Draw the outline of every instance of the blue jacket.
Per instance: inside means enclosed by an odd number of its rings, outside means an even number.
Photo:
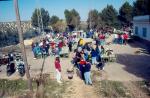
[[[84,53],[84,59],[87,60],[88,60],[88,53]]]
[[[84,68],[84,72],[89,72],[91,69],[91,64],[89,63],[87,63]]]
[[[33,51],[36,55],[37,54],[41,53],[41,50],[39,46],[35,46],[37,47],[34,47]]]
[[[100,51],[99,46],[98,48],[97,46],[95,51],[97,52],[97,56],[99,56],[101,52]]]
[[[91,57],[97,57],[98,54],[97,53],[95,50],[92,50],[91,53]]]

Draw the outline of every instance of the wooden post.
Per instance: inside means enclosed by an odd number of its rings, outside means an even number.
[[[23,34],[21,26],[20,16],[19,11],[18,4],[18,0],[14,0],[14,5],[15,9],[16,19],[17,26],[19,37],[20,45],[23,56],[23,59],[25,64],[25,68],[26,76],[28,80],[28,88],[31,90],[29,91],[33,91],[32,85],[32,81],[30,77],[29,68],[26,55],[25,47],[23,38],[22,34]]]

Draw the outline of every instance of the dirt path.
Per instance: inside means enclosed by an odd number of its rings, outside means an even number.
[[[85,85],[84,81],[82,81],[75,73],[73,80],[71,80],[71,86],[69,87],[68,88],[66,92],[64,97],[62,98],[99,98],[96,94],[94,90],[93,86],[87,85]]]

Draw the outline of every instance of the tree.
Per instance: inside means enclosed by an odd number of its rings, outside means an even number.
[[[48,11],[47,11],[43,8],[39,9],[35,9],[35,12],[34,10],[33,14],[31,18],[32,26],[38,28],[36,27],[42,28],[42,29],[47,27],[49,25],[50,17]]]
[[[98,12],[95,8],[94,10],[91,10],[88,15],[87,24],[88,22],[88,28],[91,29],[95,29],[98,25]]]
[[[58,23],[53,24],[53,28],[54,32],[58,32],[56,33],[60,32],[64,32],[66,28],[66,24],[63,20],[59,20],[59,21],[56,22]]]
[[[98,22],[97,29],[99,29],[103,27],[104,25],[104,21],[102,19],[102,14],[100,12],[98,15]]]
[[[59,21],[59,17],[55,16],[52,16],[50,19],[50,25],[54,25],[55,24]]]
[[[133,4],[133,14],[134,16],[143,15],[150,15],[150,0],[136,0]]]
[[[69,26],[69,29],[73,30],[72,29],[74,30],[74,28],[78,29],[78,25],[80,24],[80,17],[78,12],[74,9],[70,10],[69,12],[69,10],[65,10],[64,12],[67,24],[68,28]]]
[[[103,9],[101,13],[101,17],[104,22],[105,25],[114,27],[118,27],[119,23],[118,22],[118,14],[115,8],[111,5],[107,5],[107,7]]]
[[[121,7],[119,11],[119,20],[120,20],[122,25],[130,25],[133,17],[133,7],[127,2],[125,2]]]

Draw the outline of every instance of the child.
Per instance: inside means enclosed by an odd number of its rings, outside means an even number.
[[[98,60],[98,64],[95,66],[99,69],[97,70],[104,70],[104,60],[103,62],[101,56],[99,56]]]
[[[58,56],[57,56],[55,60],[55,64],[56,74],[56,78],[58,83],[62,83],[61,80],[61,69],[60,60]]]
[[[85,82],[88,86],[88,84],[91,85],[92,85],[92,82],[90,74],[91,76],[91,70],[90,72],[91,68],[91,65],[89,61],[87,61],[84,67],[84,72]]]
[[[91,54],[92,60],[92,64],[94,64],[92,65],[97,64],[96,58],[98,54],[97,54],[96,50],[92,49]]]
[[[80,75],[82,80],[85,80],[84,73],[84,67],[86,63],[86,61],[81,57],[79,64]]]

